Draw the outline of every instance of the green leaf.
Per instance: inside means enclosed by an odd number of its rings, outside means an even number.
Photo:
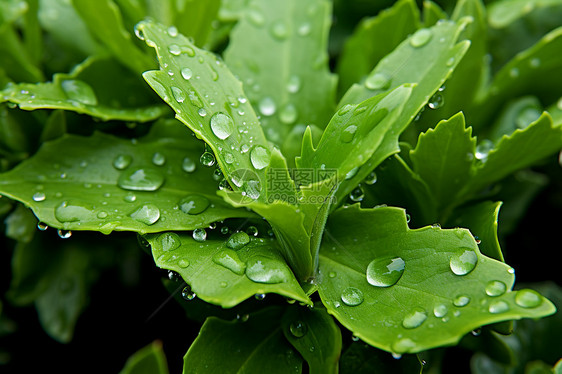
[[[156,49],[161,66],[161,70],[145,72],[143,76],[151,86],[176,112],[176,117],[185,124],[200,138],[210,146],[218,160],[218,165],[236,191],[242,191],[253,200],[265,201],[266,171],[271,159],[271,150],[259,124],[258,119],[243,93],[241,84],[214,54],[197,48],[184,35],[171,36],[163,26],[150,21],[146,21],[139,24],[137,28],[148,44]]]
[[[199,231],[193,234],[168,232],[160,234],[147,235],[146,238],[152,246],[152,253],[157,266],[179,273],[189,286],[187,292],[192,292],[204,301],[228,308],[235,306],[255,294],[277,293],[286,297],[306,303],[310,302],[281,255],[275,240],[270,238],[251,238],[244,232],[235,232],[228,239],[215,237],[212,233]]]
[[[54,141],[45,143],[33,157],[3,175],[0,181],[0,193],[25,204],[32,209],[41,222],[50,226],[67,230],[86,230],[99,231],[107,234],[115,230],[135,231],[143,233],[171,230],[186,230],[206,226],[213,222],[232,217],[251,217],[252,213],[226,205],[209,186],[215,185],[212,171],[197,164],[202,151],[199,143],[191,139],[187,131],[174,121],[155,127],[153,134],[137,141],[120,139],[99,132],[89,137],[66,135]],[[181,133],[167,129],[171,127],[180,129]]]
[[[416,352],[457,342],[463,335],[482,325],[507,320],[527,317],[536,318],[554,313],[555,308],[552,303],[535,292],[526,290],[510,291],[514,281],[513,270],[507,265],[482,255],[469,232],[463,229],[443,230],[438,227],[425,227],[414,231],[408,228],[404,211],[396,208],[383,208],[364,210],[356,205],[336,211],[330,218],[320,255],[320,275],[318,283],[321,298],[330,313],[362,340],[376,347],[399,354]]]
[[[6,237],[16,240],[19,242],[28,243],[32,240],[37,228],[37,220],[30,210],[26,208],[22,205],[18,204],[15,210],[5,219],[6,231],[5,233]]]
[[[292,307],[288,309],[282,320],[284,334],[286,338],[301,355],[309,365],[309,373],[313,374],[317,373],[321,374],[338,373],[338,362],[341,351],[341,332],[331,316],[327,313],[325,309],[316,307],[313,309]]]
[[[392,7],[382,11],[375,17],[366,18],[361,21],[352,34],[345,42],[336,70],[339,76],[339,92],[341,96],[353,84],[361,81],[376,66],[378,62],[391,52],[405,39],[420,27],[420,12],[414,0],[402,0],[395,3]]]
[[[245,91],[253,106],[258,109],[261,115],[260,120],[267,138],[278,146],[282,146],[291,130],[298,124],[314,124],[321,128],[325,127],[334,109],[335,99],[336,77],[329,72],[327,48],[330,23],[331,3],[325,0],[312,0],[308,1],[292,0],[272,2],[265,0],[253,0],[231,34],[230,43],[224,55],[226,63],[245,85]],[[286,154],[289,164],[293,166],[293,158],[299,154]]]
[[[189,349],[184,358],[184,368],[183,373],[222,373],[226,374],[237,373],[269,373],[274,374],[301,373],[302,367],[302,359],[294,350],[284,337],[279,321],[283,313],[283,308],[271,308],[251,315],[248,321],[242,323],[235,321],[224,321],[214,317],[208,318],[196,339]]]
[[[132,79],[128,71],[120,69],[112,60],[94,58],[90,58],[74,68],[72,72],[68,74],[58,73],[53,76],[53,81],[49,82],[33,84],[29,83],[8,84],[2,92],[3,100],[16,104],[22,109],[26,110],[47,109],[62,109],[90,115],[105,120],[117,120],[143,122],[154,120],[168,111],[166,107],[147,100],[150,96],[143,86],[139,85],[136,78]],[[131,92],[140,92],[140,95],[131,97]],[[122,82],[119,86],[115,87],[114,81]],[[147,97],[141,94],[145,90]]]
[[[106,46],[115,58],[135,73],[140,74],[154,66],[154,61],[150,56],[134,44],[131,33],[124,28],[122,16],[119,7],[115,4],[113,0],[101,0],[94,2],[87,0],[72,0],[75,8],[82,18],[91,33],[102,43]]]
[[[175,5],[173,14],[175,17],[174,24],[181,34],[188,36],[194,39],[196,45],[203,46],[208,39],[213,27],[213,21],[216,20],[221,2],[220,0],[210,0],[204,1],[190,0],[186,2],[170,2]],[[160,0],[155,2],[160,5]]]
[[[471,136],[472,128],[466,128],[464,117],[461,112],[446,120],[439,122],[436,127],[420,135],[416,148],[410,152],[410,157],[414,170],[425,182],[429,188],[439,212],[457,202],[457,194],[467,184],[471,177],[471,172],[476,144],[476,139]]]
[[[123,368],[119,373],[122,374],[169,374],[166,358],[162,348],[162,343],[159,341],[155,341],[131,355],[128,359]]]

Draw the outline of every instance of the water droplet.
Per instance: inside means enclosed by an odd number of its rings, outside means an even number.
[[[271,29],[271,33],[274,38],[278,40],[283,40],[287,37],[288,33],[288,31],[287,27],[283,21],[277,21],[272,24]]]
[[[471,249],[465,249],[464,251],[457,253],[453,254],[450,259],[450,268],[454,274],[462,276],[468,274],[473,271],[478,261],[478,257],[476,253]]]
[[[152,158],[153,165],[154,164],[157,166],[162,166],[164,165],[166,161],[166,157],[161,153],[159,152],[155,152]]]
[[[257,293],[259,294],[255,294],[254,297],[257,300],[261,301],[265,299],[266,295],[267,294],[261,293]]]
[[[444,304],[437,304],[434,308],[433,312],[435,317],[440,318],[444,317],[448,312],[448,307]]]
[[[171,25],[173,26],[168,27],[167,31],[169,36],[173,37],[176,37],[178,34],[178,30],[175,26]]]
[[[305,36],[309,35],[311,31],[311,27],[310,23],[306,22],[302,24],[299,27],[297,31],[300,36]]]
[[[454,65],[455,61],[456,61],[454,57],[450,57],[446,62],[446,66],[450,67]]]
[[[49,227],[48,225],[42,222],[38,222],[37,224],[37,228],[41,231],[46,231]]]
[[[240,231],[231,235],[231,236],[227,241],[226,246],[229,248],[237,250],[243,247],[249,243],[250,242],[250,238],[247,233],[243,232],[244,231]]]
[[[95,216],[93,210],[89,208],[73,202],[63,201],[60,205],[55,208],[54,214],[56,219],[62,223],[69,222],[87,221],[92,220]]]
[[[500,281],[494,280],[489,282],[488,282],[486,286],[485,291],[488,296],[495,297],[503,295],[506,291],[507,289],[506,284]]]
[[[270,162],[271,155],[269,150],[261,146],[255,146],[250,153],[250,158],[251,162],[255,169],[260,170],[268,166]]]
[[[192,291],[190,286],[185,286],[183,289],[181,294],[183,299],[190,301],[196,298],[196,293]]]
[[[200,163],[205,166],[207,167],[211,167],[215,164],[216,160],[213,154],[213,153],[206,151],[201,155],[200,159]]]
[[[481,161],[482,162],[486,162],[488,157],[489,152],[494,148],[494,144],[491,140],[487,139],[484,139],[477,145],[475,153],[475,158]]]
[[[357,126],[355,125],[348,125],[340,134],[340,139],[343,143],[347,143],[351,142],[354,138],[355,134],[357,130]]]
[[[464,295],[458,295],[453,301],[453,305],[457,306],[458,307],[463,307],[469,304],[470,300],[470,299],[468,296]]]
[[[509,310],[509,306],[505,301],[501,300],[497,301],[495,301],[490,304],[488,308],[488,311],[493,314],[497,314],[506,312]]]
[[[297,110],[295,106],[291,103],[290,103],[283,107],[279,114],[279,117],[282,123],[287,124],[293,124],[296,120],[298,116]]]
[[[232,133],[234,129],[234,124],[233,119],[228,115],[220,112],[214,114],[211,118],[210,123],[211,129],[215,136],[222,140],[228,138]]]
[[[173,86],[171,88],[174,99],[179,103],[183,103],[185,100],[186,96],[184,92],[184,91],[177,87]]]
[[[444,100],[443,96],[440,92],[436,92],[429,100],[428,103],[428,107],[431,109],[437,109],[441,108],[444,104]]]
[[[242,261],[240,259],[235,251],[231,249],[226,249],[216,253],[212,258],[213,262],[224,267],[229,270],[239,275],[243,275],[246,269],[246,264]]]
[[[523,289],[517,291],[515,297],[515,303],[519,306],[526,308],[534,308],[539,306],[542,302],[542,298],[540,294],[533,290],[529,289]]]
[[[130,217],[137,221],[142,223],[146,225],[151,225],[155,223],[159,220],[160,216],[160,210],[156,205],[152,204],[145,204],[130,214]]]
[[[181,54],[181,48],[176,44],[170,44],[168,47],[168,51],[173,55],[177,56]]]
[[[190,264],[188,260],[186,259],[180,259],[178,262],[178,266],[181,268],[187,268]]]
[[[350,193],[349,198],[354,202],[361,202],[364,198],[365,195],[363,190],[361,186],[358,186]]]
[[[301,85],[301,81],[298,75],[293,75],[291,76],[290,76],[287,82],[286,88],[289,93],[297,93],[300,89]]]
[[[188,214],[192,215],[196,215],[201,213],[207,209],[211,202],[205,197],[200,195],[188,195],[181,199],[178,204],[182,212]]]
[[[378,257],[369,263],[366,273],[368,283],[377,287],[389,287],[397,283],[404,273],[405,263],[403,259],[399,257],[390,258],[386,257]]]
[[[84,82],[79,80],[64,80],[61,84],[62,89],[68,98],[69,100],[78,102],[87,105],[97,105],[98,103],[97,98],[91,86]]]
[[[199,116],[204,117],[207,115],[207,111],[203,108],[199,108],[198,111]]]
[[[124,201],[130,203],[135,202],[137,198],[136,199],[136,195],[130,192],[123,197],[123,199]]]
[[[416,344],[412,339],[406,338],[399,338],[393,345],[392,343],[392,348],[393,352],[392,355],[394,359],[399,359],[402,357],[402,353],[405,353],[410,351],[416,348]]]
[[[280,261],[271,259],[267,257],[257,255],[259,256],[254,256],[249,259],[246,264],[246,276],[251,280],[258,283],[274,284],[287,282],[291,279],[292,275],[289,269],[285,266]]]
[[[414,33],[410,39],[410,45],[416,48],[422,47],[428,43],[432,37],[432,33],[431,30],[424,28],[418,30]]]
[[[134,28],[134,32],[137,38],[144,41],[145,39],[143,31],[141,28],[137,27],[138,25],[137,23]]]
[[[57,235],[62,239],[67,239],[71,237],[72,235],[72,231],[68,230],[59,229],[58,231],[57,229]]]
[[[536,58],[532,58],[529,62],[529,66],[533,68],[537,68],[541,65],[541,61],[540,59],[535,57]]]
[[[132,157],[133,156],[120,154],[115,157],[112,163],[115,169],[122,170],[128,167],[131,163],[133,159]]]
[[[304,322],[300,321],[295,321],[290,324],[289,329],[291,333],[294,337],[299,338],[303,337],[307,333],[308,329],[306,324]]]
[[[185,157],[182,162],[182,170],[188,173],[190,173],[194,172],[196,168],[196,164],[191,158],[187,157]]]
[[[159,170],[147,167],[146,168],[136,169],[128,169],[121,173],[118,180],[118,184],[122,189],[137,191],[156,191],[164,184],[164,176]]]
[[[364,181],[364,183],[368,185],[372,185],[376,183],[377,181],[377,176],[375,172],[376,171],[372,171],[372,172],[368,174]]]
[[[255,26],[256,26],[260,27],[264,25],[265,21],[263,14],[259,11],[255,9],[250,9],[247,13],[248,18],[250,22],[251,23]]]
[[[402,324],[403,327],[407,329],[411,329],[419,327],[427,318],[427,311],[420,307],[415,308],[404,317]]]
[[[384,73],[376,73],[371,75],[366,78],[365,83],[366,88],[370,89],[371,90],[381,90],[386,89],[390,86],[391,80],[390,76]]]
[[[183,79],[188,80],[193,76],[193,73],[191,69],[187,67],[183,67],[180,72]]]
[[[330,272],[329,272],[328,276],[331,278],[335,278],[337,275],[337,273],[332,271]]]
[[[354,287],[346,287],[348,288],[344,289],[341,295],[341,299],[346,305],[351,306],[355,306],[359,305],[364,301],[364,297],[362,291]]]
[[[532,106],[528,106],[521,109],[518,113],[516,117],[515,122],[516,126],[520,129],[525,129],[530,124],[535,121],[541,116],[541,111],[537,108]]]
[[[108,213],[105,211],[101,211],[97,213],[97,218],[102,219],[104,219],[108,217]]]
[[[258,229],[254,226],[250,226],[246,229],[246,233],[250,236],[257,237],[258,235]]]
[[[180,247],[181,245],[181,240],[178,234],[172,232],[168,232],[160,235],[159,240],[163,251],[167,252],[169,251],[173,251]]]
[[[267,116],[272,116],[276,111],[276,105],[274,101],[271,97],[267,96],[262,99],[259,103],[258,108],[262,115]]]
[[[44,201],[46,198],[46,196],[44,192],[36,192],[32,197],[33,201],[38,202]]]
[[[206,230],[203,228],[200,228],[193,230],[192,235],[193,239],[198,242],[202,242],[206,241],[207,235]]]
[[[510,69],[509,73],[510,77],[514,78],[518,77],[520,73],[518,68],[514,67],[515,68]]]

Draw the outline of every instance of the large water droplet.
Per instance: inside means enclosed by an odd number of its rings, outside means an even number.
[[[188,301],[195,299],[196,295],[196,293],[192,291],[190,286],[187,286],[183,288],[182,293],[182,298],[183,298]]]
[[[402,357],[402,353],[405,353],[416,348],[416,344],[412,339],[406,338],[400,338],[393,344],[392,345],[392,350],[395,352],[391,354],[395,359],[399,359]]]
[[[84,82],[79,80],[64,80],[61,84],[62,89],[68,98],[70,100],[74,101],[79,102],[86,105],[97,105],[98,101],[96,96],[91,86]]]
[[[391,80],[390,76],[384,73],[376,73],[367,77],[365,81],[365,85],[368,89],[373,90],[381,90],[386,89],[390,86]]]
[[[196,169],[196,163],[191,158],[187,157],[186,156],[183,160],[182,165],[182,170],[183,170],[188,173],[191,173],[195,171]]]
[[[519,306],[526,308],[534,308],[539,306],[542,302],[542,298],[540,294],[533,290],[529,289],[523,289],[516,292],[515,299],[515,303]]]
[[[429,99],[428,103],[428,107],[431,109],[437,109],[441,108],[444,104],[444,99],[443,95],[439,92],[437,92]]]
[[[73,222],[86,221],[94,219],[95,215],[93,209],[79,204],[67,201],[65,201],[55,208],[55,218],[59,221],[63,223],[68,222]]]
[[[190,264],[188,260],[183,258],[178,261],[178,266],[181,268],[187,268]]]
[[[234,129],[234,124],[233,119],[228,115],[220,112],[214,114],[211,118],[210,123],[211,129],[214,135],[218,137],[219,139],[223,140],[229,137],[232,133]]]
[[[488,310],[490,313],[495,314],[503,313],[508,311],[509,310],[509,306],[506,301],[500,300],[499,301],[495,301],[491,303],[490,304]]]
[[[203,228],[197,228],[199,229],[194,229],[192,233],[192,237],[195,241],[200,242],[205,242],[207,238],[207,233],[205,229]]]
[[[477,263],[478,259],[477,254],[471,249],[465,249],[464,251],[453,254],[450,259],[450,268],[454,274],[462,276],[468,274],[473,271]]]
[[[427,318],[427,311],[420,307],[415,308],[405,316],[403,321],[402,326],[407,329],[411,329],[419,327]]]
[[[297,93],[300,89],[301,85],[301,81],[298,75],[293,75],[288,79],[287,83],[286,88],[289,93]]]
[[[298,116],[298,113],[296,108],[291,102],[284,107],[282,109],[279,114],[279,117],[282,123],[287,124],[293,124],[296,120]]]
[[[250,153],[250,158],[251,162],[255,169],[260,170],[268,166],[270,162],[271,156],[270,152],[267,148],[260,146],[255,146]]]
[[[418,30],[414,33],[410,39],[410,45],[416,48],[422,47],[428,43],[432,37],[432,33],[431,30],[424,28]]]
[[[235,251],[231,249],[226,249],[218,252],[212,257],[213,262],[224,267],[229,270],[239,275],[243,275],[246,269],[246,264],[242,261],[240,259]]]
[[[155,223],[159,220],[160,216],[160,210],[156,205],[152,204],[145,204],[130,214],[130,217],[137,221],[142,223],[146,225],[151,225]]]
[[[525,129],[530,124],[535,121],[541,116],[541,111],[537,108],[532,106],[528,106],[521,109],[517,115],[515,122],[516,126],[520,129]]]
[[[193,73],[191,69],[187,67],[183,67],[180,72],[183,79],[188,80],[193,76]]]
[[[291,279],[292,275],[288,268],[284,267],[279,261],[271,259],[269,257],[259,256],[254,256],[247,261],[246,276],[251,280],[258,283],[274,284],[287,282]]]
[[[267,116],[272,116],[276,111],[276,105],[274,101],[271,97],[267,96],[262,99],[259,103],[258,108],[262,115]]]
[[[166,162],[166,158],[163,154],[159,152],[155,152],[153,155],[152,160],[153,164],[154,164],[157,166],[163,166]]]
[[[201,213],[207,209],[211,202],[205,197],[200,195],[188,195],[180,200],[178,204],[182,212],[192,215],[196,215]]]
[[[247,13],[248,18],[250,22],[251,23],[255,26],[259,27],[264,25],[265,21],[265,19],[263,15],[259,10],[255,9],[250,9]]]
[[[448,307],[444,304],[436,304],[433,311],[435,317],[440,318],[444,317],[448,312]]]
[[[453,301],[453,305],[457,306],[458,307],[463,307],[469,304],[470,303],[470,299],[468,296],[464,295],[460,295],[456,297],[455,298]]]
[[[32,197],[33,201],[38,202],[44,201],[46,198],[46,194],[43,192],[35,192]]]
[[[349,196],[351,201],[355,202],[359,202],[363,201],[365,194],[362,187],[360,186],[358,186],[351,192]]]
[[[361,304],[364,300],[364,296],[361,290],[358,289],[354,287],[346,287],[348,288],[344,289],[341,295],[341,299],[346,305],[351,306],[357,306]]]
[[[229,248],[237,250],[243,247],[249,243],[250,242],[250,238],[246,232],[241,231],[233,234],[230,237],[227,241],[226,246]]]
[[[477,145],[475,153],[475,158],[481,161],[482,162],[486,162],[488,157],[489,152],[494,148],[494,144],[491,140],[487,139],[484,139]]]
[[[174,99],[179,103],[183,103],[185,100],[186,96],[184,91],[178,87],[172,86],[171,88]]]
[[[405,263],[403,259],[399,257],[389,258],[382,257],[380,258],[376,258],[370,262],[367,268],[366,275],[368,283],[377,287],[389,287],[397,283],[404,273]]]
[[[122,172],[118,180],[118,186],[126,190],[143,191],[156,191],[164,184],[164,176],[159,170],[147,167],[146,168],[134,169],[128,169]]]
[[[181,240],[178,234],[171,232],[166,232],[168,233],[163,233],[159,238],[162,249],[162,250],[166,252],[175,250],[181,246]]]
[[[306,324],[303,322],[299,320],[300,321],[295,321],[290,324],[289,329],[289,330],[294,337],[299,338],[303,337],[307,333],[308,329]]]
[[[173,26],[169,26],[167,30],[168,35],[170,35],[172,37],[176,37],[178,35],[178,31],[177,27]]]
[[[216,160],[213,154],[213,153],[206,151],[201,155],[200,160],[201,164],[207,167],[211,167],[215,164]]]
[[[181,48],[176,44],[171,44],[168,46],[168,50],[172,55],[177,56],[181,54]]]
[[[127,168],[131,163],[133,159],[132,156],[128,155],[120,154],[115,157],[112,164],[115,168],[119,170],[123,170]]]
[[[72,235],[72,231],[68,230],[59,229],[58,231],[57,229],[57,235],[62,239],[69,239]]]
[[[283,40],[287,37],[288,33],[288,31],[287,27],[283,21],[277,21],[272,24],[271,29],[271,33],[274,38],[278,40]]]
[[[374,170],[372,172],[368,174],[364,181],[366,185],[372,185],[376,183],[377,181],[377,175]]]
[[[507,289],[506,284],[500,281],[494,280],[489,282],[488,282],[486,286],[485,291],[488,296],[495,297],[503,295],[506,291]]]
[[[348,125],[340,134],[340,139],[343,143],[347,143],[351,142],[354,138],[357,130],[357,126],[355,125]]]

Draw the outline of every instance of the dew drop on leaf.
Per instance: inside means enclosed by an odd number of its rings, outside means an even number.
[[[437,109],[441,108],[444,104],[444,100],[443,96],[440,92],[436,92],[429,100],[428,103],[428,107],[431,109]]]
[[[83,221],[91,219],[94,215],[93,210],[86,207],[72,202],[64,201],[56,207],[54,212],[55,218],[59,221],[63,223],[68,222],[76,222]]]
[[[181,211],[186,214],[195,215],[199,214],[203,212],[207,209],[211,202],[205,197],[200,195],[188,195],[181,199],[178,204]]]
[[[261,301],[265,299],[266,295],[267,294],[261,293],[257,293],[259,294],[255,294],[254,297],[257,300]]]
[[[246,276],[251,280],[258,283],[275,284],[288,282],[291,278],[292,275],[288,269],[289,268],[284,267],[277,261],[264,256],[257,255],[250,258],[246,263]]]
[[[231,135],[234,130],[234,123],[232,118],[228,115],[224,113],[219,112],[214,114],[211,118],[210,123],[211,129],[214,135],[220,139],[223,140],[227,138]]]
[[[260,170],[268,166],[270,162],[271,156],[270,152],[267,148],[260,146],[255,146],[250,153],[250,159],[252,164],[255,169]]]
[[[193,73],[191,69],[187,67],[185,67],[181,69],[180,72],[183,79],[188,80],[193,76]]]
[[[283,40],[287,37],[288,33],[288,31],[287,27],[283,21],[277,21],[272,24],[271,29],[271,33],[274,38],[278,40]]]
[[[265,116],[272,116],[276,111],[276,105],[274,101],[271,97],[267,96],[263,98],[262,99],[258,104],[258,108],[261,114]]]
[[[171,88],[174,99],[179,103],[183,103],[185,100],[186,96],[183,90],[175,86],[172,86]]]
[[[506,312],[509,310],[509,306],[506,301],[500,300],[499,301],[495,301],[490,304],[488,308],[488,311],[493,314],[497,314]]]
[[[291,333],[294,337],[299,338],[303,337],[308,331],[307,325],[303,322],[299,320],[295,321],[290,324],[289,329]]]
[[[246,264],[242,261],[240,259],[235,251],[231,249],[226,249],[220,251],[213,255],[212,259],[215,264],[222,266],[227,269],[238,275],[243,275],[246,269]]]
[[[200,242],[205,242],[207,238],[207,235],[206,230],[202,228],[198,228],[198,229],[193,230],[192,236],[195,241]]]
[[[264,25],[265,21],[265,19],[262,13],[258,10],[254,9],[250,9],[247,13],[248,18],[250,22],[251,23],[255,26],[260,27]]]
[[[477,254],[471,249],[465,249],[461,252],[459,252],[452,255],[449,262],[450,268],[454,274],[461,276],[468,274],[473,271],[477,263],[478,259]]]
[[[298,116],[297,109],[291,102],[284,107],[280,110],[279,117],[282,123],[289,125],[294,123],[296,120]]]
[[[515,303],[519,306],[525,308],[534,308],[539,306],[542,302],[542,298],[536,291],[529,289],[523,289],[517,291],[515,297]]]
[[[201,155],[200,159],[200,163],[205,166],[207,167],[211,167],[215,164],[216,160],[213,154],[213,153],[206,151]]]
[[[123,199],[124,201],[130,203],[135,202],[137,198],[136,195],[130,192],[123,197]]]
[[[229,248],[237,250],[243,247],[249,243],[250,242],[250,238],[247,233],[243,232],[242,230],[231,235],[229,239],[227,241],[226,246]]]
[[[152,160],[153,164],[157,166],[162,166],[164,165],[166,161],[166,157],[161,153],[159,152],[155,152],[153,155]]]
[[[57,229],[57,235],[62,239],[69,239],[72,235],[72,231],[68,230],[59,229],[58,231]]]
[[[38,230],[42,231],[46,231],[49,227],[48,225],[42,222],[38,222],[37,225]]]
[[[486,162],[488,157],[489,152],[494,148],[494,145],[492,141],[488,139],[484,139],[477,145],[475,153],[475,158],[481,161],[482,162]]]
[[[184,287],[181,294],[183,299],[190,301],[196,298],[196,293],[192,291],[190,286],[185,286],[187,287]]]
[[[469,304],[470,300],[470,299],[468,296],[464,295],[458,295],[453,301],[453,305],[457,306],[458,307],[463,307]]]
[[[178,262],[178,266],[181,268],[187,268],[190,264],[188,260],[186,259],[180,259]]]
[[[64,80],[61,84],[62,89],[69,100],[75,101],[87,105],[97,105],[98,103],[97,98],[91,86],[84,82],[79,80]]]
[[[364,183],[368,185],[372,185],[376,183],[377,181],[377,175],[374,170],[367,175],[367,176],[364,181]]]
[[[386,89],[390,86],[391,80],[391,79],[387,74],[383,73],[374,73],[376,74],[369,75],[366,79],[364,85],[365,83],[366,88],[370,89],[371,90],[381,90]]]
[[[181,240],[178,234],[172,232],[168,232],[161,235],[160,234],[159,240],[163,251],[167,252],[169,251],[173,251],[180,247],[181,245]]]
[[[348,125],[340,134],[340,140],[344,143],[349,143],[354,139],[356,131],[357,131],[357,126],[355,125]]]
[[[178,31],[177,27],[173,26],[169,26],[167,30],[168,35],[170,35],[172,37],[176,37],[178,35]]]
[[[119,170],[123,170],[128,167],[131,163],[133,159],[132,156],[128,155],[120,154],[115,157],[112,163],[113,167]]]
[[[364,296],[362,292],[362,291],[357,288],[353,287],[347,287],[347,288],[343,290],[341,295],[341,299],[346,305],[351,306],[357,306],[361,304],[364,300]]]
[[[431,30],[424,28],[418,30],[414,33],[410,39],[410,45],[413,47],[417,48],[421,47],[425,45],[429,42],[433,35],[431,31]]]
[[[125,190],[142,191],[157,191],[163,184],[165,179],[163,174],[159,171],[155,169],[146,167],[147,168],[133,169],[128,169],[122,172],[118,180],[118,186]]]
[[[169,53],[175,56],[177,56],[181,54],[181,48],[176,44],[170,44],[168,47],[168,49]]]
[[[130,214],[130,217],[137,221],[149,226],[157,222],[160,218],[160,210],[156,205],[152,204],[145,204]]]
[[[301,85],[301,81],[298,75],[293,75],[291,76],[290,76],[287,82],[286,88],[289,93],[297,93],[300,89]]]
[[[506,284],[500,281],[494,280],[493,281],[489,281],[486,286],[485,291],[488,296],[495,297],[503,295],[506,291],[507,289]]]
[[[352,190],[349,196],[350,198],[353,202],[361,202],[364,198],[365,195],[363,190],[361,186],[357,186],[353,191]]]
[[[46,196],[44,192],[36,192],[32,197],[33,201],[38,202],[44,201],[46,198]]]
[[[366,271],[366,277],[369,284],[378,287],[389,287],[397,283],[404,273],[405,263],[403,259],[399,257],[390,258],[380,257],[370,262]]]
[[[402,322],[402,326],[407,329],[412,329],[421,326],[423,322],[427,319],[427,311],[420,307],[415,308],[405,316]]]
[[[108,213],[107,212],[102,210],[103,211],[98,212],[97,214],[97,218],[102,219],[104,219],[108,217]]]
[[[435,317],[440,318],[444,317],[448,312],[448,307],[444,304],[436,304],[434,308],[433,313]]]
[[[190,173],[194,172],[196,168],[196,164],[191,158],[187,157],[185,157],[182,162],[182,170],[188,173]]]
[[[250,226],[246,229],[246,233],[250,236],[257,237],[258,235],[258,229],[254,226]]]

